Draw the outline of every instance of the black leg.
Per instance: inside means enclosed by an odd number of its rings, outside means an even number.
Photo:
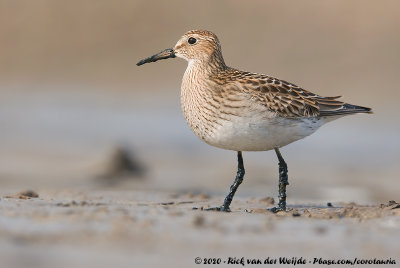
[[[271,209],[274,212],[282,211],[286,211],[286,186],[289,185],[288,180],[288,172],[287,165],[282,156],[278,148],[274,148],[279,161],[279,200],[278,207]]]
[[[238,150],[237,154],[238,160],[238,168],[236,177],[232,185],[231,185],[229,194],[226,197],[222,206],[213,208],[205,209],[208,210],[215,210],[219,211],[230,212],[230,205],[235,194],[240,184],[242,183],[245,172],[244,166],[243,163],[242,152]]]

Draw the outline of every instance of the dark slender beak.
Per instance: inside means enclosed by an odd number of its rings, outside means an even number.
[[[170,49],[166,49],[154,55],[141,60],[135,65],[139,66],[142,65],[146,63],[155,62],[159,60],[171,58],[175,58],[176,57],[173,49],[169,48]]]

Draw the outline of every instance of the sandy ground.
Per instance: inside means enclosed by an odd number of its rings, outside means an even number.
[[[99,103],[91,103],[97,95],[89,95],[76,102],[76,97],[65,94],[45,94],[19,102],[17,92],[11,97],[2,99],[0,119],[4,127],[0,133],[0,267],[196,267],[195,258],[256,258],[303,257],[311,261],[315,258],[337,259],[342,258],[392,258],[400,262],[400,210],[395,203],[388,205],[390,200],[399,201],[399,153],[398,126],[386,124],[383,133],[373,122],[381,122],[385,114],[374,117],[355,116],[328,125],[311,137],[281,149],[289,166],[288,204],[293,210],[276,216],[265,209],[272,206],[270,196],[277,198],[277,161],[273,152],[244,153],[246,176],[234,199],[231,213],[206,212],[196,208],[220,205],[236,172],[236,154],[205,145],[191,133],[180,114],[178,98],[169,105],[177,108],[149,112],[150,101],[137,101],[136,107],[131,100],[118,102],[118,111],[107,105],[108,96],[98,97]],[[115,156],[115,146],[120,145],[135,157],[137,166],[115,164],[125,162]],[[143,166],[144,176],[118,177],[125,172]],[[34,189],[38,197],[26,198],[17,194],[26,189]],[[223,263],[218,266],[233,267]]]
[[[260,259],[286,257],[302,257],[312,262],[314,258],[338,259],[343,258],[391,258],[400,262],[399,256],[400,248],[400,205],[392,201],[385,204],[366,206],[353,203],[311,204],[290,204],[290,212],[274,214],[265,209],[272,206],[273,198],[237,198],[232,205],[232,213],[209,212],[200,209],[221,203],[222,196],[210,197],[204,194],[144,191],[54,190],[43,190],[31,193],[10,192],[2,190],[0,204],[0,258],[4,267],[196,267],[195,258],[221,258],[224,262],[230,257],[250,259],[255,258]],[[225,263],[218,266],[232,267]]]

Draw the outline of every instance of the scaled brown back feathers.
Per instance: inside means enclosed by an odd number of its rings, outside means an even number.
[[[308,117],[329,116],[353,113],[362,112],[370,112],[369,108],[362,107],[348,104],[337,100],[341,96],[331,97],[323,97],[303,89],[296,85],[267,75],[245,72],[228,67],[220,70],[210,78],[219,85],[230,83],[237,86],[239,90],[246,92],[253,98],[264,104],[268,109],[283,117]]]

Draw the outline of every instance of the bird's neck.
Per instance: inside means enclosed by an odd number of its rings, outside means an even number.
[[[203,139],[211,133],[207,132],[214,129],[214,125],[205,119],[204,115],[204,111],[208,111],[209,116],[213,117],[213,113],[217,113],[216,107],[219,105],[213,103],[215,96],[215,85],[212,79],[210,79],[214,74],[219,72],[226,68],[225,63],[220,59],[212,59],[207,61],[201,60],[190,60],[182,80],[181,95],[181,105],[184,116],[187,122],[196,135]]]
[[[222,71],[228,68],[225,63],[221,53],[220,53],[215,52],[210,55],[204,58],[192,59],[188,61],[188,64],[185,75],[187,74],[198,76],[200,76],[197,78],[203,79],[210,76],[214,74]]]

